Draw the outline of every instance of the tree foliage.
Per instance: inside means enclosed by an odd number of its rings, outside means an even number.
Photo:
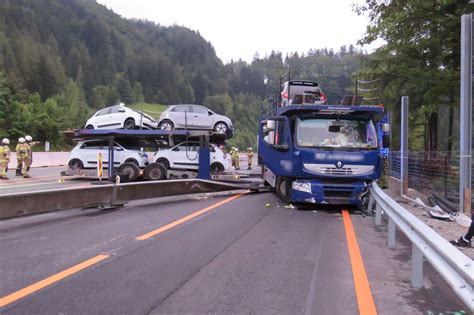
[[[411,142],[413,149],[437,149],[429,144],[436,140],[428,138],[434,133],[425,130],[430,128],[428,122],[436,113],[437,104],[445,104],[453,107],[458,106],[459,100],[460,54],[460,24],[462,14],[472,11],[472,6],[467,1],[449,0],[436,0],[432,1],[414,0],[386,1],[374,0],[367,0],[365,4],[356,7],[356,12],[368,14],[370,21],[367,31],[360,43],[369,44],[377,40],[382,40],[386,43],[363,61],[365,66],[358,74],[366,78],[381,78],[383,82],[385,104],[399,117],[399,100],[402,95],[408,95],[410,99],[411,123],[414,127]]]
[[[234,121],[237,131],[231,143],[240,147],[255,146],[257,125],[263,99],[277,92],[280,86],[280,79],[291,67],[291,78],[319,81],[330,101],[336,103],[351,89],[351,76],[357,68],[362,53],[351,46],[344,46],[337,52],[323,48],[316,48],[302,55],[295,53],[285,56],[275,51],[264,57],[256,56],[250,64],[241,60],[224,65],[217,56],[212,45],[197,32],[178,26],[164,27],[148,21],[125,19],[92,0],[2,0],[0,4],[0,111],[0,133],[15,140],[20,136],[30,134],[41,141],[49,140],[57,148],[64,144],[60,131],[70,128],[83,127],[88,116],[98,109],[121,102],[127,103],[142,102],[165,104],[194,103],[203,104],[220,113],[228,116]]]

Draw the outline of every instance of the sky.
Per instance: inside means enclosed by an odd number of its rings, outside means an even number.
[[[148,20],[164,26],[169,26],[174,24],[187,27],[198,32],[215,47],[217,56],[225,63],[241,59],[250,63],[257,51],[262,58],[270,54],[272,50],[282,52],[284,56],[290,52],[306,53],[312,48],[332,48],[337,51],[343,45],[355,45],[365,32],[368,21],[367,17],[358,15],[352,11],[352,4],[366,2],[362,0],[299,0],[293,1],[271,0],[122,0],[96,0],[124,18],[135,18]],[[370,51],[375,48],[376,44],[362,47]]]

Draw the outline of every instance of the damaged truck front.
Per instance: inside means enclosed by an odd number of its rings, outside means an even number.
[[[384,107],[374,106],[310,105],[290,105],[279,108],[273,116],[264,115],[260,118],[258,152],[259,164],[262,165],[264,182],[274,188],[278,196],[286,202],[303,203],[350,205],[362,207],[368,202],[368,188],[371,182],[381,176],[383,165],[379,147],[389,147],[388,124],[376,124],[383,117]],[[381,128],[386,132],[377,132]]]

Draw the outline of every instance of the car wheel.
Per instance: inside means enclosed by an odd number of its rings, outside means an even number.
[[[214,127],[214,131],[218,133],[226,134],[228,130],[228,127],[226,123],[222,122],[217,122]]]
[[[211,164],[210,169],[212,174],[218,174],[223,172],[224,170],[224,166],[220,163],[216,162]]]
[[[147,180],[151,180],[153,181],[158,180],[162,180],[166,178],[166,170],[164,166],[162,164],[158,163],[152,163],[147,166],[144,171],[144,175]]]
[[[69,161],[68,165],[70,169],[75,170],[83,169],[84,167],[83,162],[81,160],[77,159],[73,159]]]
[[[165,158],[159,158],[157,161],[157,163],[159,163],[165,167],[165,169],[169,169],[170,168],[170,164],[168,160]]]
[[[290,203],[291,201],[291,184],[289,180],[287,178],[283,177],[278,177],[276,181],[276,183],[275,190],[277,195],[283,202]]]
[[[85,129],[94,129],[94,126],[92,125],[88,125],[88,127],[87,125]]]
[[[140,170],[138,166],[133,163],[124,163],[118,167],[117,173],[122,176],[128,177],[128,181],[136,181],[140,173]]]
[[[165,120],[160,123],[159,129],[162,130],[170,131],[174,129],[174,123],[169,120]]]
[[[135,128],[135,123],[134,119],[130,118],[128,119],[124,122],[124,129],[131,130]]]
[[[128,159],[124,162],[127,163],[132,163],[138,166],[139,166],[139,162],[137,160],[133,159]]]

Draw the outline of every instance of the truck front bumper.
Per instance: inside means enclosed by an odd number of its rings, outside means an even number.
[[[299,203],[329,204],[346,205],[352,205],[361,206],[366,202],[366,198],[368,194],[368,185],[362,181],[358,181],[347,184],[328,184],[315,180],[295,180],[292,184],[292,201]]]

